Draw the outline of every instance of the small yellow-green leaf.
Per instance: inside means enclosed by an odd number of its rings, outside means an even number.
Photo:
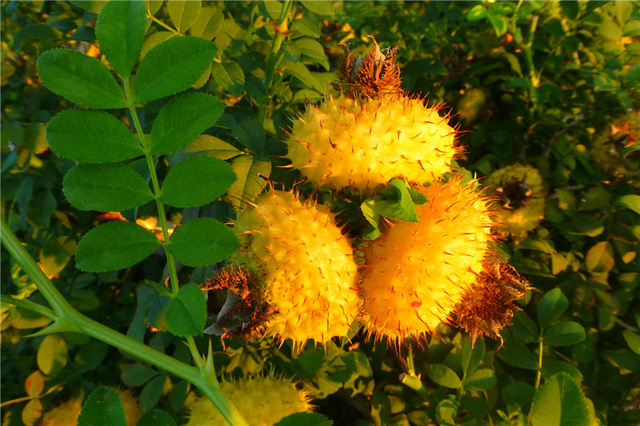
[[[444,386],[450,388],[460,388],[462,384],[460,379],[454,371],[448,367],[442,364],[429,364],[428,375],[430,379],[439,385]]]
[[[639,355],[640,355],[640,334],[634,331],[630,330],[624,330],[623,335],[627,343],[632,351]]]
[[[240,209],[244,209],[247,205],[246,201],[253,202],[266,186],[268,178],[271,172],[271,161],[253,156],[242,156],[232,160],[232,167],[238,179],[233,183],[229,189],[229,194],[234,205]]]
[[[221,11],[214,7],[209,6],[207,7],[203,7],[200,12],[197,19],[190,29],[190,34],[194,36],[200,37],[211,40],[216,36],[222,27],[224,20],[224,16]]]
[[[22,421],[25,426],[31,426],[35,425],[42,415],[43,409],[40,399],[33,399],[28,401],[22,411],[21,416]]]
[[[89,272],[103,272],[122,269],[134,265],[148,256],[160,246],[160,242],[153,233],[136,224],[118,221],[103,224],[93,229],[84,235],[77,248],[76,255],[76,264],[79,270]]]
[[[184,208],[202,205],[214,201],[224,194],[229,187],[236,179],[235,173],[229,164],[216,158],[203,156],[188,158],[180,162],[170,169],[163,183],[161,193],[161,200],[171,206]]]
[[[190,153],[203,152],[207,155],[222,160],[226,160],[242,154],[242,151],[230,144],[216,137],[208,135],[201,135],[193,142],[185,148],[185,151]]]
[[[36,359],[39,369],[46,375],[54,375],[61,371],[68,362],[68,351],[66,342],[57,335],[48,335],[43,340],[38,348]]]
[[[640,195],[632,194],[622,196],[615,200],[615,204],[619,206],[628,208],[636,212],[636,213],[640,214]]]
[[[188,266],[196,267],[210,265],[220,262],[226,259],[238,249],[239,245],[237,237],[231,228],[214,219],[204,218],[200,218],[189,221],[175,230],[167,247],[168,251],[175,256],[176,260]]]
[[[108,164],[78,164],[69,171],[63,180],[63,190],[66,197],[73,206],[81,210],[93,210],[105,212],[114,211],[122,211],[142,205],[154,198],[148,185],[142,177],[131,167],[122,163],[112,163]]]
[[[606,241],[603,241],[596,244],[589,249],[586,255],[585,261],[585,265],[591,272],[608,272],[613,268],[615,261],[613,249],[610,243]]]
[[[35,397],[41,394],[44,387],[44,380],[42,374],[38,369],[28,376],[25,382],[25,389],[28,396]]]
[[[39,254],[40,266],[43,271],[48,277],[52,277],[62,271],[69,261],[76,250],[77,242],[73,237],[65,236],[55,237],[46,242],[41,249]]]
[[[236,96],[240,95],[244,91],[245,76],[243,71],[239,64],[235,62],[216,63],[213,64],[211,73],[212,77],[226,90],[233,95]]]
[[[125,108],[127,104],[122,90],[108,69],[97,59],[86,55],[78,51],[69,49],[51,49],[40,55],[37,62],[39,75],[44,85],[53,92],[75,103],[92,108],[108,109]]]
[[[185,33],[197,20],[201,10],[202,5],[200,0],[193,0],[189,1],[181,0],[169,0],[167,4],[167,10],[172,21],[177,30],[181,33]]]
[[[334,6],[333,2],[325,1],[301,0],[301,4],[306,8],[315,13],[319,15],[334,15]]]

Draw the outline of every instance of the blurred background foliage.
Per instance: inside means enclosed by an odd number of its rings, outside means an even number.
[[[334,88],[336,63],[343,55],[345,42],[355,54],[367,53],[373,35],[381,46],[398,46],[404,89],[433,103],[450,107],[466,152],[458,163],[482,178],[507,165],[523,164],[540,170],[547,196],[543,220],[529,234],[506,237],[500,248],[511,264],[541,292],[532,293],[503,334],[504,348],[491,339],[472,347],[467,336],[448,326],[425,347],[411,346],[400,354],[355,335],[352,341],[295,354],[286,343],[280,348],[271,341],[244,343],[233,340],[224,352],[219,342],[214,342],[218,370],[232,377],[272,370],[303,380],[319,410],[337,425],[540,424],[540,413],[559,401],[536,390],[545,380],[572,379],[561,402],[590,406],[598,424],[637,425],[640,419],[640,260],[637,254],[640,235],[640,189],[638,137],[640,133],[640,9],[637,1],[424,2],[382,1],[301,2],[285,36],[275,31],[282,7],[280,2],[204,2],[192,21],[175,19],[169,4],[151,0],[144,52],[167,38],[187,34],[213,39],[219,49],[215,62],[196,89],[212,93],[224,101],[227,109],[204,147],[245,169],[260,170],[277,182],[292,182],[296,176],[282,172],[283,138],[296,114]],[[76,270],[73,255],[81,235],[112,216],[72,209],[62,193],[62,179],[73,163],[50,153],[44,134],[49,119],[72,104],[45,89],[39,81],[35,61],[40,53],[55,47],[72,48],[102,59],[95,37],[95,19],[104,1],[2,1],[1,75],[2,93],[2,216],[72,305],[88,316],[187,363],[191,357],[181,340],[167,332],[163,316],[167,301],[146,281],[161,282],[165,276],[163,256],[153,256],[126,270],[96,274]],[[47,319],[6,305],[2,307],[2,425],[37,424],[43,412],[103,385],[131,387],[144,412],[158,406],[169,412],[179,424],[184,421],[190,385],[86,336],[68,333],[34,338],[25,337],[47,323]],[[40,293],[2,248],[2,293],[46,304]],[[228,203],[218,202],[196,209],[172,209],[167,213],[174,224],[199,215],[228,219],[232,210]],[[121,216],[155,227],[155,205],[151,203]],[[213,268],[181,268],[181,281],[202,282],[211,275]],[[162,106],[162,100],[148,103],[139,110],[147,129]],[[191,154],[188,150],[168,157],[158,165],[160,170]],[[199,342],[205,351],[208,338]]]

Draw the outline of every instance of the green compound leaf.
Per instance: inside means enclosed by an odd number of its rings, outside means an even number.
[[[441,364],[430,364],[428,371],[428,377],[434,382],[441,386],[452,388],[459,388],[463,385],[457,374],[450,368],[445,365]]]
[[[107,109],[126,108],[127,104],[122,90],[108,69],[101,64],[99,60],[74,50],[66,49],[50,49],[39,56],[37,63],[38,73],[45,86],[53,92],[77,104],[93,108]]]
[[[78,244],[76,255],[76,266],[81,270],[87,272],[103,272],[122,269],[134,265],[148,256],[162,244],[154,234],[137,224],[117,221],[103,224],[89,231]]]
[[[72,160],[90,163],[105,163],[128,160],[142,155],[143,151],[134,135],[126,125],[113,116],[105,112],[79,109],[71,109],[59,113],[51,120],[47,126],[46,138],[52,149],[61,156]]]
[[[541,300],[537,312],[538,322],[541,328],[545,328],[560,317],[564,311],[568,308],[569,304],[568,300],[559,287],[546,293]]]
[[[166,321],[170,332],[180,337],[191,336],[196,336],[202,334],[205,325],[207,313],[206,300],[203,290],[196,283],[191,283],[184,286],[178,291],[177,296],[172,299],[166,311]]]
[[[104,387],[94,390],[84,404],[77,423],[78,426],[128,426],[122,401],[115,391],[107,387]]]
[[[137,420],[136,426],[177,426],[175,421],[167,412],[158,409],[154,409],[142,415],[138,421]]]
[[[586,332],[583,326],[582,326],[576,322],[570,321],[565,321],[549,327],[544,333],[543,343],[552,346],[562,346],[574,344],[583,341],[586,336]]]
[[[240,143],[255,153],[260,154],[264,151],[265,143],[265,132],[261,123],[257,120],[252,120],[241,121],[235,125],[232,134]]]
[[[146,7],[144,2],[136,1],[111,1],[102,8],[97,20],[95,32],[101,49],[109,63],[120,76],[124,78],[128,77],[137,62],[143,44],[146,25]]]
[[[186,32],[192,26],[199,16],[202,6],[201,1],[195,1],[173,0],[168,2],[167,9],[170,17],[174,25],[179,32],[182,33]]]
[[[126,210],[146,203],[154,198],[147,183],[134,169],[127,165],[120,163],[113,163],[109,164],[79,164],[72,168],[65,177],[63,183],[63,190],[66,197],[73,206],[81,210],[95,210],[105,212]]]
[[[274,426],[329,426],[333,425],[333,422],[323,415],[316,413],[311,413],[301,412],[289,415],[277,422]]]
[[[238,209],[246,208],[247,204],[246,201],[253,202],[267,184],[267,179],[271,172],[271,161],[262,157],[254,156],[242,156],[235,158],[232,162],[232,167],[238,179],[233,183],[229,189],[229,193],[232,202]]]
[[[216,220],[207,218],[198,218],[190,221],[175,230],[167,247],[167,250],[174,255],[177,260],[185,265],[194,267],[203,266],[214,264],[226,259],[238,249],[239,245],[238,239],[233,230]]]
[[[299,1],[304,7],[313,12],[320,15],[334,15],[333,2],[322,1],[304,0]]]
[[[186,36],[172,38],[160,44],[149,51],[140,62],[133,85],[135,104],[146,102],[174,94],[187,89],[196,83],[202,75],[209,67],[217,51],[217,47],[213,42],[199,37]]]
[[[213,96],[201,93],[192,93],[175,98],[166,104],[160,111],[153,125],[150,136],[151,155],[162,155],[177,151],[187,146],[209,127],[213,126],[222,114],[224,107],[221,101]]]
[[[161,200],[170,206],[183,208],[199,206],[214,201],[224,194],[229,187],[236,179],[235,173],[229,164],[221,160],[211,157],[200,156],[185,159],[170,169],[162,185]]]
[[[536,393],[533,400],[531,408],[531,422],[532,426],[589,426],[594,424],[595,417],[587,399],[578,386],[567,373],[560,373],[550,378]]]

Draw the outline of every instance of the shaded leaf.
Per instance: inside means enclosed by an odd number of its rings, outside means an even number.
[[[171,38],[151,49],[144,57],[138,67],[133,86],[134,100],[135,104],[146,102],[174,94],[187,89],[196,83],[202,75],[209,67],[217,51],[216,45],[210,41],[199,37],[185,36]]]
[[[205,325],[207,313],[206,299],[203,290],[195,282],[182,286],[176,296],[172,298],[166,312],[166,321],[170,332],[180,337],[201,335]]]
[[[538,323],[540,327],[544,329],[561,316],[564,311],[568,308],[569,304],[568,300],[559,287],[546,293],[540,301],[537,312]]]
[[[242,156],[232,160],[232,167],[238,179],[232,184],[228,191],[232,202],[236,207],[242,209],[247,207],[246,201],[253,202],[266,186],[268,178],[271,172],[271,161],[255,156]]]
[[[180,162],[170,169],[162,185],[161,200],[170,206],[179,207],[193,207],[209,203],[219,198],[236,179],[235,173],[228,163],[211,157],[200,156],[188,158]]]
[[[162,155],[177,151],[185,147],[195,140],[198,136],[214,124],[222,114],[224,107],[221,101],[213,96],[202,93],[191,93],[172,99],[161,109],[152,128],[150,138],[150,150],[153,155]]]
[[[138,59],[143,44],[146,25],[146,7],[144,2],[137,1],[129,2],[112,1],[105,5],[98,16],[95,32],[101,49],[109,63],[121,77],[126,78],[132,71]]]
[[[177,426],[175,421],[166,411],[155,409],[150,411],[143,414],[137,422],[135,426]]]
[[[578,386],[567,373],[561,373],[552,377],[537,391],[532,403],[531,412],[531,426],[589,426],[594,424],[595,419],[589,408],[586,398]]]
[[[132,168],[125,164],[119,163],[111,163],[109,164],[79,164],[72,168],[66,175],[63,182],[63,190],[66,197],[73,206],[81,210],[95,210],[105,212],[125,210],[142,205],[153,199],[154,197],[146,181]]]
[[[71,109],[59,113],[51,120],[47,126],[46,138],[52,149],[61,156],[72,160],[91,163],[107,163],[131,159],[143,155],[143,151],[137,139],[125,124],[106,112],[76,109]]]
[[[341,356],[342,360],[349,369],[354,373],[360,376],[365,377],[369,377],[373,376],[373,372],[366,354],[361,351],[355,350],[353,351],[347,352]]]
[[[239,64],[235,62],[231,62],[219,63],[217,62],[213,64],[211,74],[214,79],[226,90],[234,96],[238,96],[244,91],[245,76],[243,71]]]
[[[121,399],[114,390],[107,387],[101,387],[92,392],[88,399],[84,404],[77,423],[78,426],[127,426],[127,422],[123,405]]]
[[[131,387],[135,387],[140,386],[147,382],[160,373],[149,366],[143,364],[137,363],[133,363],[126,366],[123,370],[121,375],[121,379],[123,383],[127,386]]]
[[[504,347],[498,352],[498,356],[501,360],[510,365],[521,368],[534,370],[538,368],[538,359],[525,345],[515,340],[510,340],[504,343]]]
[[[88,232],[79,243],[76,252],[76,265],[80,270],[88,272],[101,272],[122,269],[135,264],[147,257],[160,246],[160,242],[154,234],[139,225],[127,222],[117,221],[102,224]]]
[[[75,252],[76,251],[77,243],[73,237],[61,236],[59,237],[53,238],[46,242],[41,249],[39,254],[40,266],[44,273],[49,277],[54,276],[64,269]]]
[[[323,415],[318,413],[311,413],[301,412],[289,415],[277,422],[274,426],[329,426],[333,425],[333,422]]]
[[[483,368],[475,371],[465,378],[463,386],[466,391],[478,391],[487,390],[496,386],[497,380],[494,370]]]
[[[167,247],[168,251],[175,256],[176,260],[188,266],[196,267],[215,264],[224,260],[230,256],[238,249],[239,243],[237,237],[232,229],[213,219],[205,218],[198,218],[190,221],[175,230]]]
[[[167,379],[167,375],[161,375],[156,377],[146,384],[141,393],[139,398],[140,406],[143,412],[146,412],[150,410],[157,404],[160,399],[162,395],[162,391]]]
[[[241,144],[258,154],[263,153],[265,145],[265,132],[263,126],[255,118],[237,123],[232,132],[232,134]]]
[[[44,85],[50,90],[74,103],[92,108],[111,109],[127,107],[127,103],[119,85],[106,67],[102,65],[98,59],[86,55],[78,51],[67,49],[52,49],[41,54],[37,61],[38,73]]]
[[[565,321],[560,323],[553,325],[544,331],[543,342],[544,344],[552,346],[563,346],[577,343],[585,339],[586,333],[584,328],[578,323],[571,321]]]

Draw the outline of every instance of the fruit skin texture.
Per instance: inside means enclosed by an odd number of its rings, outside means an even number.
[[[496,195],[502,199],[501,204],[495,213],[498,232],[504,236],[523,237],[537,226],[544,215],[546,191],[543,185],[543,180],[538,170],[530,166],[516,164],[499,169],[490,174],[484,182],[488,195]]]
[[[286,416],[300,412],[311,412],[312,407],[309,403],[309,398],[305,392],[297,389],[291,381],[270,375],[263,377],[254,377],[233,382],[221,381],[221,390],[238,410],[250,426],[272,426]],[[209,425],[223,425],[228,424],[213,404],[207,397],[203,396],[194,400],[189,406],[190,412],[188,425],[194,426]]]
[[[415,206],[419,219],[419,223],[395,222],[379,237],[363,249],[368,264],[362,269],[365,320],[370,334],[386,337],[388,341],[400,342],[409,337],[417,338],[434,334],[437,326],[447,320],[455,306],[474,283],[483,269],[483,260],[490,251],[495,236],[490,232],[492,221],[487,205],[488,199],[475,191],[471,185],[462,185],[458,177],[446,183],[435,183],[428,187],[417,187],[430,200],[425,204]]]
[[[262,298],[275,312],[265,323],[266,334],[279,336],[282,340],[291,338],[299,349],[310,339],[323,345],[335,336],[346,336],[350,329],[350,325],[360,314],[360,301],[357,287],[358,273],[350,243],[335,223],[335,216],[321,206],[312,206],[299,200],[291,192],[273,191],[264,194],[257,199],[254,207],[239,213],[235,225],[241,244],[240,249],[232,258],[232,262],[251,271],[259,283]]]
[[[373,99],[354,100],[347,96],[326,99],[319,107],[310,107],[295,123],[287,141],[289,151],[286,157],[292,161],[291,167],[298,168],[305,177],[320,186],[340,189],[344,187],[367,188],[387,183],[393,177],[401,177],[416,183],[425,183],[434,181],[447,172],[451,171],[451,162],[459,151],[454,145],[456,131],[447,124],[448,117],[440,117],[438,107],[426,108],[422,100],[408,97],[400,93]]]

